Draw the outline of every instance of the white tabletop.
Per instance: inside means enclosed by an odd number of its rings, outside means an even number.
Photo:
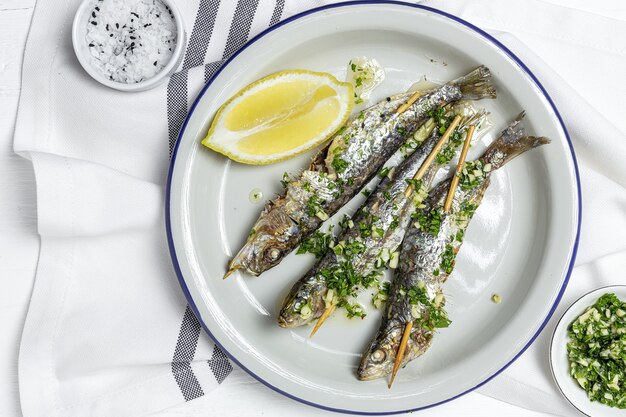
[[[13,131],[20,90],[20,79],[22,56],[35,0],[0,0],[0,326],[7,337],[0,338],[0,417],[21,417],[19,399],[17,362],[21,332],[34,280],[39,248],[36,219],[36,186],[30,162],[13,153],[12,148]],[[205,416],[212,410],[228,410],[230,415],[296,415],[308,416],[330,414],[295,402],[268,389],[241,371],[235,370],[222,386],[205,396],[170,410],[159,412],[158,416]],[[471,393],[461,398],[437,408],[420,412],[421,416],[448,415],[480,416],[501,415],[527,417],[547,415],[533,412],[498,401],[478,393]],[[497,377],[491,384],[498,384]]]

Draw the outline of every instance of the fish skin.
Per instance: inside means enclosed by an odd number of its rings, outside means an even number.
[[[303,240],[321,225],[324,217],[333,215],[359,191],[375,174],[384,163],[400,146],[405,140],[427,117],[427,113],[439,105],[466,99],[495,98],[495,91],[489,70],[483,65],[468,74],[427,93],[419,98],[403,114],[396,114],[396,109],[408,100],[412,93],[405,93],[383,101],[363,111],[334,136],[328,148],[316,157],[309,168],[287,185],[285,194],[268,203],[255,223],[245,244],[229,264],[229,270],[242,269],[253,275],[258,275],[275,266]],[[310,212],[311,201],[319,200],[320,217]],[[342,167],[335,161],[344,161]]]
[[[417,150],[390,172],[381,182],[352,219],[355,226],[343,231],[336,240],[348,242],[360,238],[359,222],[368,222],[372,215],[380,218],[376,225],[386,231],[379,239],[372,236],[366,239],[360,239],[365,246],[365,252],[352,259],[355,271],[362,275],[370,274],[375,259],[384,247],[394,250],[401,243],[411,215],[407,215],[413,196],[404,196],[407,186],[406,179],[411,179],[437,143],[439,135],[431,135]],[[302,326],[320,317],[326,308],[324,297],[328,290],[326,280],[319,272],[339,265],[340,261],[334,252],[330,251],[323,257],[300,279],[295,283],[286,298],[278,316],[279,326],[288,328]],[[301,306],[311,302],[312,314],[304,319],[299,313]],[[424,182],[431,182],[436,171],[430,169],[424,178]],[[392,231],[389,227],[395,216],[400,222]],[[390,199],[386,198],[385,194],[390,195]]]
[[[345,230],[337,237],[336,242],[361,241],[365,247],[365,251],[351,260],[356,273],[363,275],[371,274],[376,259],[384,248],[393,253],[399,247],[410,222],[410,216],[414,209],[413,195],[406,196],[407,180],[412,178],[422,165],[441,137],[441,133],[431,128],[431,134],[415,151],[390,171],[356,213],[353,219],[354,227]],[[299,280],[295,283],[284,301],[278,317],[278,322],[281,327],[291,328],[307,324],[319,318],[327,307],[324,298],[328,290],[326,279],[319,273],[323,270],[338,266],[340,262],[335,252],[330,252],[323,257]],[[371,236],[363,238],[357,225],[362,222],[367,222],[372,214],[380,219],[375,224],[386,232],[378,238]],[[479,124],[487,119],[487,112],[472,110],[461,122],[459,129],[464,130],[472,123]],[[428,190],[436,174],[441,167],[435,163],[426,172],[422,180],[422,186]],[[302,305],[310,302],[312,314],[306,318],[301,316],[299,312]],[[453,107],[448,114],[467,113],[467,107],[461,106],[457,109]],[[398,222],[396,228],[391,230],[390,225],[394,220]]]
[[[407,232],[402,244],[399,265],[394,277],[379,329],[371,344],[363,355],[356,376],[361,380],[371,380],[391,374],[406,323],[413,320],[413,325],[402,362],[401,367],[425,353],[430,346],[435,331],[420,324],[420,319],[429,316],[434,305],[442,309],[445,304],[442,289],[442,285],[450,275],[441,269],[441,258],[447,245],[452,245],[455,256],[462,243],[453,238],[459,231],[464,233],[471,219],[471,215],[459,224],[457,220],[462,204],[472,204],[478,207],[490,183],[491,173],[524,152],[549,142],[548,138],[526,136],[519,125],[523,112],[488,148],[480,159],[483,164],[492,164],[492,170],[486,173],[482,183],[468,190],[464,190],[461,186],[457,187],[450,212],[442,214],[441,226],[436,236],[412,226]],[[426,200],[424,212],[442,208],[452,180],[448,179],[436,186]],[[403,292],[418,285],[425,289],[427,295],[432,304],[430,306],[422,303],[411,305],[408,298]],[[435,269],[439,271],[439,275],[434,274]],[[439,295],[439,305],[435,302]]]

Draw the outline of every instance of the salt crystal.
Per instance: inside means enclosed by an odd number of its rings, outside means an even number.
[[[137,83],[153,77],[167,65],[173,54],[173,48],[169,47],[176,44],[177,33],[175,20],[169,8],[160,0],[92,0],[92,10],[86,23],[86,38],[91,54],[91,65],[107,79],[123,83]]]

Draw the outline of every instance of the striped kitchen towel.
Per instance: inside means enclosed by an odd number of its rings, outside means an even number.
[[[139,416],[203,396],[225,380],[233,368],[224,353],[206,336],[182,294],[169,259],[163,223],[164,188],[171,151],[193,98],[221,64],[253,35],[296,13],[328,2],[312,0],[196,0],[176,2],[184,16],[188,42],[180,69],[166,83],[150,91],[126,94],[103,87],[88,77],[76,60],[70,41],[71,21],[81,0],[37,1],[24,57],[23,84],[14,141],[15,151],[32,160],[36,172],[38,201],[38,228],[42,244],[36,280],[22,338],[19,363],[19,385],[24,417]]]
[[[25,53],[21,95],[15,131],[14,150],[33,161],[37,184],[38,224],[41,246],[36,279],[21,342],[19,364],[19,385],[23,417],[132,417],[156,413],[203,396],[209,400],[235,387],[224,386],[210,394],[222,381],[236,379],[232,364],[205,334],[181,292],[169,258],[163,219],[164,189],[170,155],[190,105],[202,87],[226,59],[254,35],[295,13],[334,1],[317,0],[176,0],[185,18],[189,41],[179,70],[164,84],[150,91],[128,94],[105,88],[90,78],[79,65],[71,48],[70,24],[80,0],[37,1]],[[578,264],[564,299],[570,302],[589,287],[615,282],[610,272],[623,269],[597,260],[606,254],[626,250],[625,236],[613,232],[626,228],[623,209],[626,205],[626,173],[621,158],[625,153],[622,92],[626,87],[613,81],[626,70],[622,40],[626,35],[626,27],[615,13],[608,17],[587,11],[590,2],[551,0],[500,1],[496,0],[431,0],[424,3],[456,14],[482,26],[507,44],[536,72],[560,108],[578,152],[583,187],[585,220]],[[546,363],[547,336],[545,332],[517,363],[479,390],[482,394],[528,409],[555,415],[574,415],[572,410],[557,393]],[[297,411],[298,415],[318,415],[323,412],[272,396],[263,409],[243,396],[231,395],[238,401],[221,412],[237,415],[239,410],[269,415]],[[472,400],[459,400],[445,406],[450,415],[500,416],[497,409],[472,408]],[[166,414],[186,416],[193,402]],[[259,383],[236,387],[250,392]],[[436,415],[439,409],[423,411],[424,415]],[[563,25],[552,25],[557,18]]]

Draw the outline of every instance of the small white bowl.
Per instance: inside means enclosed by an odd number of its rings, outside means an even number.
[[[91,54],[86,40],[87,22],[88,20],[87,15],[91,10],[91,0],[83,0],[78,8],[73,21],[72,34],[72,41],[74,50],[79,62],[86,72],[94,79],[105,86],[122,91],[132,92],[135,91],[144,91],[152,88],[160,84],[177,69],[184,54],[186,43],[186,34],[183,22],[183,18],[175,2],[170,0],[160,0],[170,8],[174,17],[176,25],[177,35],[175,48],[168,64],[158,73],[146,80],[136,83],[123,83],[110,80],[101,74],[91,65],[90,60]]]
[[[560,319],[552,336],[550,348],[550,363],[554,379],[560,391],[571,404],[582,413],[591,417],[603,416],[626,417],[626,409],[620,409],[607,406],[598,402],[593,402],[588,399],[587,392],[569,375],[569,362],[567,356],[567,345],[569,338],[567,330],[570,323],[583,313],[586,308],[594,304],[601,295],[608,293],[613,293],[622,300],[626,300],[626,285],[617,285],[599,288],[590,292],[583,296],[570,306]]]

